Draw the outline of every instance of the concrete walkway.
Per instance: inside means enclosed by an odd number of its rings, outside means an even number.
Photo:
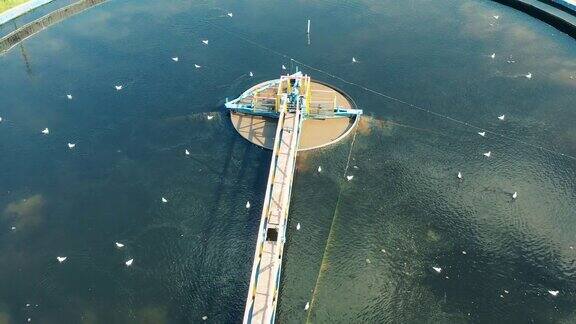
[[[550,0],[560,5],[570,9],[574,11],[576,11],[576,0]]]
[[[39,7],[51,2],[55,0],[31,0],[26,2],[8,10],[0,14],[0,26],[28,12]]]

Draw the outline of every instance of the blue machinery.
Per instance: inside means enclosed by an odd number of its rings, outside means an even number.
[[[314,90],[310,77],[302,74],[302,71],[291,75],[282,76],[278,79],[267,81],[256,85],[247,90],[236,99],[225,102],[225,107],[236,112],[248,114],[278,118],[281,107],[284,102],[288,103],[289,109],[294,109],[297,100],[301,100],[300,104],[304,119],[313,118],[327,118],[350,117],[362,114],[362,110],[356,109],[351,109],[340,106],[335,96],[332,100],[316,99],[318,92],[322,92],[322,90]]]

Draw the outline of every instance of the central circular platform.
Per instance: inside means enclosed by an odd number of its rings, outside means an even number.
[[[321,118],[307,119],[303,121],[301,138],[300,139],[299,151],[310,150],[327,146],[335,143],[343,139],[352,131],[359,121],[360,117]],[[269,117],[256,116],[233,111],[230,114],[232,124],[241,136],[254,144],[267,149],[272,149],[274,143],[277,124],[277,119]],[[316,81],[312,80],[311,84],[313,93],[312,95],[311,106],[318,107],[323,103],[333,100],[337,102],[338,106],[349,109],[356,109],[355,105],[352,99],[341,91],[329,85]]]

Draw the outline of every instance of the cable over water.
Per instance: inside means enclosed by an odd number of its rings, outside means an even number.
[[[535,144],[490,130],[465,121],[460,120],[431,110],[392,96],[386,94],[382,92],[345,79],[327,71],[307,64],[288,55],[261,44],[247,37],[236,31],[233,31],[209,21],[204,21],[208,24],[232,36],[242,40],[255,46],[291,61],[309,69],[313,70],[352,86],[357,87],[365,91],[423,112],[475,130],[485,132],[500,138],[519,143],[525,146],[540,150],[547,153],[567,158],[576,161],[576,157],[565,153],[560,152]]]
[[[312,292],[312,296],[310,302],[310,309],[307,315],[306,323],[310,323],[310,318],[316,297],[319,283],[322,275],[325,271],[325,265],[327,261],[327,255],[330,244],[332,240],[333,233],[334,227],[336,221],[338,209],[340,203],[341,197],[344,187],[345,186],[341,185],[336,203],[330,228],[327,238],[322,258],[321,264],[319,270],[314,288]],[[353,136],[344,171],[341,182],[343,182],[343,180],[346,176],[350,165],[350,161],[352,153],[356,138],[358,128],[356,128]]]

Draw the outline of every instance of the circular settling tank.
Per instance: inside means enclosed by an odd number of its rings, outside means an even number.
[[[350,134],[359,121],[360,117],[320,118],[308,118],[303,121],[301,139],[300,137],[299,151],[309,150],[328,146],[341,140]],[[268,149],[272,149],[274,143],[277,124],[277,118],[250,115],[235,111],[231,111],[230,115],[232,123],[239,134],[247,140],[261,147]],[[356,109],[356,105],[350,97],[340,90],[330,85],[318,81],[312,80],[311,84],[312,86],[311,106],[318,106],[320,102],[324,103],[330,100],[336,100],[339,107],[350,109]]]

